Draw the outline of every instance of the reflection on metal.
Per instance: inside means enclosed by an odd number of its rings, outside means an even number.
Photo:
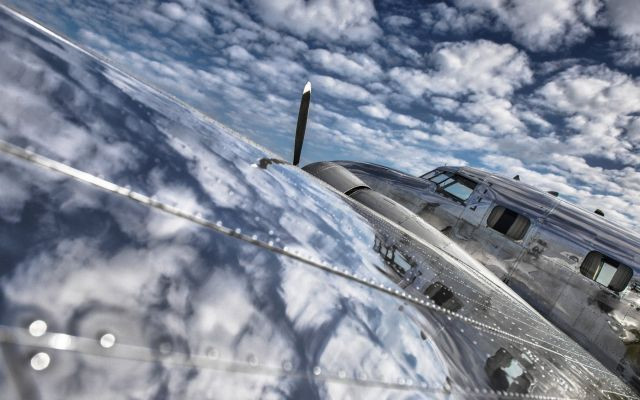
[[[332,163],[316,163],[305,166],[303,169],[307,172],[317,177],[330,185],[340,192],[350,195],[360,189],[368,189],[368,186],[342,166]]]
[[[447,235],[477,260],[481,262],[546,317],[589,350],[612,370],[623,370],[631,364],[638,364],[630,370],[640,369],[637,359],[630,359],[627,349],[630,343],[621,337],[637,337],[631,333],[640,329],[640,295],[636,289],[638,280],[630,277],[640,271],[640,236],[589,212],[581,209],[554,196],[512,179],[508,179],[471,168],[444,167],[425,175],[425,179],[436,175],[439,171],[462,175],[478,184],[466,204],[461,204],[438,192],[436,185],[428,180],[407,175],[401,172],[375,165],[350,162],[338,162],[376,191],[400,203],[434,226],[447,229]],[[513,213],[511,220],[502,230],[494,228],[497,212],[507,209]],[[603,256],[597,260],[612,260],[595,265],[592,271],[588,255],[594,252]],[[523,219],[517,235],[508,232],[514,230],[518,218]],[[591,300],[595,298],[606,298],[606,308]]]
[[[496,390],[520,393],[527,393],[532,383],[532,378],[523,365],[516,359],[504,348],[500,348],[493,356],[488,358],[485,364],[485,371],[489,379],[492,388]]]
[[[438,305],[448,310],[453,311],[457,311],[462,308],[462,304],[456,297],[449,288],[444,285],[440,282],[435,282],[428,287],[424,292],[425,295],[431,299]]]
[[[272,164],[277,164],[275,165],[281,164],[285,164],[287,163],[282,160],[276,159],[277,158],[272,158],[262,157],[258,162],[256,165],[260,168],[263,169],[267,169],[268,166]]]
[[[73,344],[70,335],[65,334],[61,333],[54,333],[49,336],[49,346],[54,349],[61,350],[69,350],[73,349]]]
[[[415,269],[415,264],[413,264],[400,252],[399,252],[395,246],[389,246],[391,247],[384,246],[380,237],[376,236],[374,244],[374,248],[382,257],[386,265],[390,267],[393,271],[401,277],[405,277],[410,270]],[[415,275],[411,278],[415,279]]]

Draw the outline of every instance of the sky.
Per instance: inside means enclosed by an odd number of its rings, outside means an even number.
[[[290,160],[300,95],[308,79],[313,87],[302,165],[313,161],[343,159],[379,163],[418,175],[441,165],[467,165],[509,176],[520,175],[521,181],[546,190],[558,191],[561,197],[589,210],[602,209],[607,217],[640,231],[640,19],[640,0],[456,0],[452,2],[339,0],[177,0],[170,2],[151,0],[12,0],[14,6],[134,76],[190,104],[285,159]]]

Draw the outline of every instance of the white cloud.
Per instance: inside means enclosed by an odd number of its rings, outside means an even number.
[[[274,28],[285,29],[302,38],[313,37],[331,41],[346,40],[359,43],[368,43],[381,35],[382,31],[374,21],[377,15],[373,2],[369,0],[357,0],[346,2],[335,0],[268,0],[264,1],[256,0],[254,4],[263,20]]]
[[[110,41],[104,37],[91,31],[85,29],[81,29],[79,32],[81,38],[88,43],[93,47],[103,50],[112,48],[112,45]]]
[[[403,63],[406,62],[412,62],[415,64],[422,64],[422,57],[415,49],[410,46],[406,44],[406,41],[398,37],[394,36],[386,36],[385,39],[385,45],[403,58],[397,62]]]
[[[484,93],[500,96],[508,95],[518,88],[532,80],[532,72],[529,67],[527,56],[509,44],[501,45],[485,40],[480,40],[473,42],[440,43],[428,57],[434,69],[425,72],[421,70],[398,67],[391,69],[389,75],[395,82],[412,96],[417,97],[422,95],[425,91],[452,96],[474,93]]]
[[[363,105],[358,107],[359,110],[365,114],[371,117],[379,119],[385,119],[389,117],[392,112],[384,104],[380,103],[374,103],[376,104]]]
[[[513,34],[514,39],[531,50],[542,51],[549,51],[584,41],[592,32],[590,23],[594,23],[600,5],[592,0],[539,0],[535,1],[525,0],[457,0],[456,4],[465,11],[484,12],[488,13]]]
[[[410,116],[402,114],[397,114],[395,113],[390,116],[390,121],[396,124],[404,126],[411,128],[414,128],[422,124],[422,121]]]
[[[270,58],[263,58],[251,64],[251,68],[256,74],[266,80],[270,84],[276,85],[280,84],[284,86],[287,82],[303,80],[306,70],[301,65],[294,61],[284,57],[277,56]]]
[[[476,122],[480,121],[493,127],[498,133],[504,133],[516,131],[524,129],[524,125],[520,120],[518,113],[511,101],[503,98],[499,98],[488,95],[472,95],[469,100],[462,105],[457,111],[457,114],[471,121]]]
[[[381,68],[376,61],[364,54],[354,53],[347,55],[336,52],[332,52],[325,49],[314,49],[306,53],[306,56],[315,64],[326,70],[349,78],[358,81],[362,79],[371,79],[381,74],[382,72]]]
[[[502,155],[487,155],[482,158],[482,162],[486,165],[501,172],[507,176],[511,176],[520,175],[521,181],[545,191],[554,190],[565,195],[575,195],[578,191],[568,183],[565,177],[556,174],[548,173],[542,173],[526,168],[524,164],[518,159]]]
[[[264,145],[281,153],[290,148],[290,127],[294,126],[299,91],[310,76],[316,93],[335,97],[331,102],[317,96],[313,102],[305,153],[310,157],[358,159],[386,164],[419,173],[441,164],[466,164],[484,157],[486,167],[508,171],[520,168],[528,180],[569,195],[588,208],[597,203],[611,216],[614,212],[640,215],[640,175],[635,169],[640,163],[640,100],[638,79],[605,67],[572,67],[589,60],[553,55],[548,63],[533,63],[517,45],[499,44],[485,40],[437,43],[437,35],[417,35],[414,30],[469,35],[478,30],[512,30],[514,39],[529,49],[545,51],[575,44],[587,37],[592,27],[609,28],[618,41],[615,61],[624,64],[640,63],[636,2],[613,0],[604,7],[599,0],[558,1],[553,3],[493,0],[459,1],[457,8],[441,3],[426,7],[426,14],[379,15],[387,32],[383,39],[376,23],[378,16],[371,2],[361,1],[349,6],[317,0],[259,4],[251,11],[244,2],[210,2],[174,0],[172,4],[144,3],[136,16],[100,5],[79,2],[64,10],[83,28],[76,40],[101,52],[120,67],[199,108]],[[546,80],[532,96],[527,95],[526,85],[534,84],[533,65],[538,77]],[[421,122],[419,108],[433,114]],[[396,112],[395,107],[411,105],[411,111]],[[505,160],[503,167],[488,160]],[[194,47],[203,53],[191,58]],[[124,37],[121,26],[129,27]],[[206,29],[214,25],[216,34]],[[265,9],[264,21],[258,15]]]
[[[225,50],[231,59],[234,60],[246,62],[247,61],[251,61],[255,59],[255,57],[249,53],[246,49],[240,46],[236,45],[232,45]]]
[[[375,103],[373,104],[364,105],[357,107],[361,112],[371,117],[378,119],[387,120],[395,124],[411,128],[414,128],[424,123],[422,121],[411,116],[394,112],[387,108],[385,104],[379,103]]]
[[[550,112],[556,113],[564,117],[566,126],[572,134],[567,141],[569,153],[584,155],[589,154],[619,160],[625,163],[634,164],[640,162],[640,157],[633,150],[632,146],[622,134],[629,128],[632,133],[635,126],[634,115],[640,112],[640,82],[627,75],[602,66],[582,67],[576,66],[566,70],[555,77],[536,92],[534,102],[545,108]]]
[[[315,75],[310,79],[315,86],[325,94],[334,97],[362,102],[372,99],[371,93],[359,86],[327,76],[321,75]]]
[[[438,3],[428,7],[426,11],[420,13],[421,20],[428,29],[440,34],[463,34],[468,33],[474,30],[487,25],[490,21],[483,14],[470,12],[461,11],[454,7],[451,7],[444,3]]]
[[[629,123],[627,126],[627,136],[631,143],[637,147],[640,147],[640,117],[631,118]]]
[[[604,66],[597,66],[587,67],[575,66],[564,71],[542,87],[537,92],[551,108],[570,114],[579,113],[605,116],[611,113],[624,114],[640,110],[640,85],[638,81],[625,74],[610,69]]]
[[[179,34],[194,37],[200,34],[212,32],[212,28],[205,16],[205,10],[201,5],[197,4],[182,5],[175,2],[161,3],[156,9],[149,3],[140,7],[138,12],[144,21],[163,32],[167,32],[174,28],[178,28]]]
[[[640,24],[638,23],[640,20],[640,2],[633,0],[610,0],[607,4],[607,14],[612,31],[616,34],[622,37],[627,38],[635,42],[640,42]]]
[[[184,20],[185,24],[190,26],[201,32],[209,32],[212,28],[207,19],[203,16],[197,13],[190,13],[185,16]]]
[[[435,109],[440,112],[455,112],[460,106],[460,102],[450,98],[446,97],[436,96],[432,96],[429,100]]]
[[[464,129],[460,125],[450,121],[444,120],[439,120],[434,123],[432,130],[438,133],[437,135],[431,135],[430,140],[440,148],[448,150],[458,150],[481,149],[485,151],[495,150],[495,145],[490,138]]]
[[[637,22],[640,21],[640,2],[632,0],[612,0],[607,5],[607,18],[612,33],[621,39],[618,44],[619,50],[614,53],[614,62],[623,65],[627,65],[636,66],[640,65],[640,24]]]
[[[174,20],[180,20],[184,18],[187,14],[183,8],[179,4],[171,2],[172,3],[165,3],[161,4],[159,8],[162,13],[166,16]]]
[[[414,20],[408,17],[399,15],[392,15],[384,18],[384,22],[385,24],[394,28],[402,28],[410,26],[414,24],[415,22]]]

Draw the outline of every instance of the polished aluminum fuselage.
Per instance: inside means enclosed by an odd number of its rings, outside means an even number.
[[[640,269],[640,237],[596,214],[587,211],[547,193],[522,183],[475,169],[447,167],[441,169],[462,175],[478,183],[473,193],[463,204],[437,192],[433,182],[377,165],[346,162],[339,162],[373,189],[394,199],[446,234],[487,267],[545,316],[597,356],[607,365],[630,377],[637,376],[640,371],[637,352],[639,344],[640,298],[635,288],[637,274]],[[632,268],[634,276],[626,289],[618,293],[580,274],[580,266],[590,251],[596,251],[609,256]],[[523,240],[512,240],[487,226],[487,219],[494,206],[503,206],[527,217],[531,224]]]

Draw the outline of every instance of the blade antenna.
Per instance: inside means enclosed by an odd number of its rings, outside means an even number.
[[[295,139],[295,143],[293,159],[293,165],[297,165],[299,164],[302,147],[305,133],[311,94],[311,83],[307,82],[304,88],[300,104],[297,123]]]

